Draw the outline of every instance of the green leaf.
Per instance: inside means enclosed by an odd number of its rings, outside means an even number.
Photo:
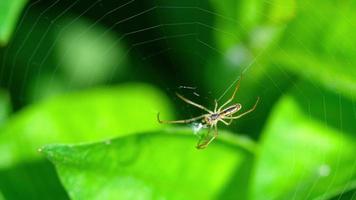
[[[4,46],[8,42],[15,27],[19,17],[20,17],[21,13],[27,2],[27,0],[1,0],[0,3],[0,46]]]
[[[156,117],[157,112],[159,111],[169,118],[171,113],[166,97],[155,89],[146,85],[140,84],[128,84],[110,88],[101,88],[79,93],[70,94],[52,99],[40,104],[32,106],[20,112],[13,116],[1,131],[0,138],[0,169],[8,167],[23,161],[37,159],[39,155],[36,150],[41,146],[48,143],[85,142],[106,139],[119,135],[125,135],[136,132],[159,129],[162,126],[157,122]]]
[[[296,0],[273,0],[269,2],[268,3],[269,8],[270,7],[268,16],[269,22],[275,24],[279,24],[290,21],[291,20],[295,17],[296,13]]]
[[[311,56],[303,51],[297,50],[286,50],[282,51],[273,53],[273,62],[277,65],[281,65],[293,73],[303,77],[307,79],[315,81],[327,88],[336,90],[351,98],[356,98],[356,69],[353,65],[342,59],[340,60],[333,58],[328,58],[320,56]]]
[[[251,196],[253,200],[264,199],[326,199],[354,188],[356,187],[356,162],[355,158],[356,146],[355,124],[356,118],[352,101],[344,98],[340,94],[336,94],[310,83],[304,83],[298,85],[292,94],[287,95],[276,105],[263,135],[251,186]]]
[[[0,200],[5,200],[5,198],[1,192],[0,190]]]
[[[238,178],[240,183],[246,183],[242,173],[237,177],[233,176],[238,168],[251,158],[254,145],[251,141],[224,133],[220,135],[222,140],[215,140],[207,149],[199,150],[195,149],[196,138],[192,137],[192,130],[186,129],[172,129],[168,130],[122,137],[113,140],[83,145],[48,145],[41,149],[55,165],[61,180],[72,199],[128,199],[212,199],[225,196],[222,192],[232,179]],[[243,189],[234,190],[234,197],[239,197],[244,193]]]
[[[356,5],[354,1],[347,1],[343,2],[339,1],[330,1],[316,0],[312,2],[306,1],[302,2],[298,2],[296,16],[294,20],[286,27],[286,31],[280,46],[281,49],[296,49],[301,50],[306,53],[318,56],[323,55],[324,58],[336,58],[337,60],[341,59],[354,64],[356,63],[354,46],[356,39],[354,36],[354,29],[352,25],[356,23],[356,15],[355,11]]]
[[[301,6],[297,6],[298,10],[295,19],[285,27],[284,34],[276,50],[271,55],[271,59],[274,64],[281,66],[301,77],[321,83],[325,87],[339,91],[352,98],[356,98],[356,68],[354,67],[356,63],[356,51],[354,50],[356,39],[354,36],[354,29],[352,25],[356,23],[356,16],[355,11],[356,5],[353,1],[339,2],[317,0]]]

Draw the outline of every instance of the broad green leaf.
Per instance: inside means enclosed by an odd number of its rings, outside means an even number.
[[[72,199],[192,199],[224,199],[223,191],[232,179],[237,179],[246,186],[245,174],[236,175],[236,169],[250,160],[253,153],[254,145],[251,141],[233,136],[222,133],[222,140],[215,140],[206,150],[199,150],[195,149],[196,140],[192,135],[192,130],[167,129],[167,130],[121,137],[116,139],[92,144],[74,145],[49,145],[42,148],[42,152],[53,162],[57,169],[61,180]],[[234,199],[246,199],[242,195],[245,191],[235,186]]]
[[[299,0],[297,3],[297,9],[296,16],[292,22],[288,24],[282,41],[279,45],[284,49],[301,50],[309,55],[321,56],[325,58],[334,58],[337,60],[344,59],[344,60],[354,64],[356,63],[355,54],[356,56],[355,45],[356,39],[353,37],[355,32],[353,26],[356,22],[356,16],[355,12],[356,6],[355,2],[351,1],[330,1],[316,0],[312,2],[304,0]],[[318,6],[318,10],[314,8]]]
[[[27,0],[1,0],[0,3],[0,46],[2,46],[6,45],[6,44],[10,38],[13,31],[21,14],[21,13],[27,2]]]
[[[301,50],[287,50],[273,53],[273,62],[277,65],[281,65],[291,72],[295,74],[318,83],[332,90],[337,90],[345,95],[351,98],[356,98],[356,68],[345,60],[338,60],[334,58],[325,57],[319,56],[312,56],[308,54]]]
[[[330,91],[317,87],[311,83],[304,83],[298,85],[292,93],[285,95],[275,107],[273,112],[262,137],[251,187],[251,196],[253,200],[266,199],[326,199],[332,197],[356,187],[356,160],[355,156],[356,148],[355,122],[356,120],[354,102]]]
[[[273,0],[269,2],[268,3],[269,11],[267,16],[269,20],[267,20],[271,23],[275,24],[279,24],[290,21],[291,20],[295,17],[297,10],[297,4],[296,0]]]
[[[298,10],[294,19],[287,25],[282,38],[276,50],[271,55],[272,62],[283,67],[304,78],[316,81],[328,88],[335,89],[354,99],[356,92],[356,68],[354,67],[356,63],[356,55],[355,46],[356,40],[354,36],[355,31],[352,25],[356,23],[356,4],[352,1],[347,1],[343,2],[337,1],[326,1],[318,0],[311,2],[302,0],[297,3]]]
[[[1,131],[0,138],[0,169],[11,166],[22,161],[27,160],[37,159],[39,155],[36,150],[42,145],[55,142],[59,142],[63,143],[68,142],[85,142],[106,139],[119,135],[124,135],[140,131],[154,130],[160,128],[160,124],[156,120],[156,115],[158,111],[165,114],[165,116],[170,117],[171,112],[165,96],[155,89],[146,85],[140,84],[127,84],[119,86],[95,89],[83,92],[70,94],[54,98],[45,102],[27,108],[13,116]]]

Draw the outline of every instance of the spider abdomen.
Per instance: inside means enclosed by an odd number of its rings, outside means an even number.
[[[239,111],[241,108],[242,107],[241,104],[235,104],[231,106],[230,106],[219,113],[220,116],[226,116],[231,115]]]

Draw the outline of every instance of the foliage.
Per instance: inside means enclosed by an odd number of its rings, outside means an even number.
[[[231,138],[224,142],[220,142],[205,151],[198,151],[193,148],[185,148],[189,146],[194,146],[196,140],[190,136],[191,131],[175,129],[163,131],[134,135],[93,144],[75,146],[63,145],[52,145],[46,146],[42,150],[56,166],[62,181],[73,199],[105,199],[109,198],[126,199],[158,199],[162,198],[173,199],[208,199],[220,196],[222,192],[227,192],[231,195],[243,196],[245,192],[241,190],[228,191],[227,185],[235,183],[232,177],[239,178],[239,183],[246,183],[247,179],[241,166],[250,165],[252,153],[249,149],[255,149],[252,143],[243,139]],[[161,151],[157,150],[157,146],[161,146]],[[243,148],[240,143],[248,147]],[[177,184],[180,188],[174,188]]]
[[[10,38],[11,34],[13,31],[20,14],[27,2],[27,0],[4,0],[0,2],[0,46],[2,46],[6,44]]]
[[[354,1],[259,0],[193,1],[188,0],[110,1],[49,1],[1,0],[0,8],[0,199],[176,199],[350,199],[356,199],[356,102],[356,41],[354,25],[356,21]],[[195,149],[197,138],[189,124],[174,128],[157,122],[156,116],[159,111],[164,119],[188,118],[202,114],[198,109],[183,106],[173,94],[177,92],[210,108],[216,98],[221,105],[231,94],[231,89],[240,78],[242,84],[236,99],[243,106],[242,111],[249,109],[258,97],[262,98],[256,110],[227,127],[219,124],[219,137],[203,150]]]

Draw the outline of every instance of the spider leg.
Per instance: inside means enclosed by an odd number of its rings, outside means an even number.
[[[187,103],[199,108],[208,112],[209,113],[213,113],[213,112],[203,106],[192,101],[188,99],[177,93],[175,94],[181,99]]]
[[[228,126],[229,125],[232,123],[233,119],[230,119],[229,122],[226,122],[226,121],[222,119],[218,120],[224,123],[224,124]]]
[[[254,105],[251,109],[237,116],[225,117],[225,119],[231,119],[231,120],[240,118],[247,114],[248,114],[254,111],[258,103],[260,98],[258,97],[255,104]]]
[[[233,119],[230,119],[230,121],[228,123],[229,126],[233,121]]]
[[[216,113],[218,105],[218,103],[216,99],[213,101],[215,102],[214,113]]]
[[[218,111],[221,111],[222,108],[227,105],[234,99],[237,92],[240,86],[240,82],[242,78],[242,75],[238,82],[232,95],[223,105],[219,107]]]
[[[228,122],[227,121],[227,125],[230,125],[232,123],[233,119],[229,119],[231,120]],[[233,116],[231,115],[227,116],[229,117]],[[226,117],[225,116],[225,118],[226,118]]]
[[[218,131],[216,123],[215,125],[214,128],[215,126],[214,131],[214,140],[218,135]]]
[[[196,147],[197,149],[201,149],[205,148],[201,146],[204,146],[207,140],[205,139],[207,138],[201,138],[197,143]],[[207,137],[209,137],[211,129],[211,125],[208,130],[208,132],[206,136]],[[200,142],[205,141],[202,143]]]
[[[200,144],[200,140],[198,143],[196,147],[198,149],[203,149],[207,147],[218,135],[217,125],[216,124],[212,126],[211,126],[209,130],[208,135],[209,136],[210,131],[212,128],[213,126],[214,128],[214,134],[210,139],[206,139],[203,143]]]
[[[171,120],[173,121],[167,120],[160,120],[160,113],[157,114],[157,119],[159,123],[165,123],[169,124],[180,123],[189,123],[195,121],[204,117],[205,117],[205,114],[203,115],[198,116],[193,118],[182,120]]]

